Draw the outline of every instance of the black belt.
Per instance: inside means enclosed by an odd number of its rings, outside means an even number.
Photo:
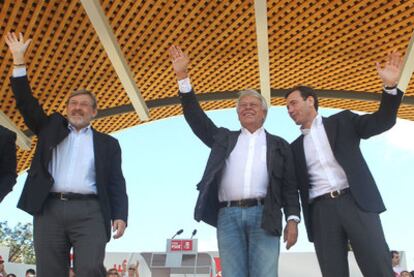
[[[240,200],[230,201],[219,202],[219,206],[220,208],[229,207],[239,207],[244,208],[256,206],[265,204],[264,203],[264,199],[263,198],[261,198],[256,199],[244,199]]]
[[[328,193],[321,195],[313,199],[313,202],[325,199],[334,199],[339,197],[350,192],[350,189],[348,188],[344,188],[346,189],[332,191]]]
[[[92,199],[96,199],[98,195],[94,194],[88,194],[70,193],[64,193],[52,192],[50,193],[49,194],[49,198],[59,199],[60,200],[75,200]]]

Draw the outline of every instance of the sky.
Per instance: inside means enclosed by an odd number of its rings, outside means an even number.
[[[182,115],[129,128],[113,134],[119,140],[122,150],[122,167],[127,183],[127,190],[129,198],[129,214],[128,227],[124,236],[117,240],[111,240],[107,247],[107,251],[142,252],[165,251],[167,238],[171,238],[179,229],[184,229],[184,233],[176,238],[189,238],[193,230],[197,228],[197,234],[199,251],[217,251],[217,246],[215,228],[203,223],[196,222],[193,218],[193,212],[198,193],[195,186],[200,181],[210,150],[191,132]],[[361,142],[361,147],[368,164],[374,176],[388,211],[381,214],[381,219],[388,244],[391,249],[407,251],[408,269],[414,270],[414,222],[410,214],[412,210],[414,190],[411,178],[414,164],[414,122],[399,119],[393,129],[385,133]],[[19,222],[32,222],[32,217],[16,207],[26,176],[25,172],[18,177],[18,181],[13,190],[0,205],[0,221],[7,221],[12,227]],[[300,134],[299,129],[289,118],[285,107],[271,107],[264,127],[270,132],[280,136],[291,142]],[[217,125],[236,130],[240,128],[235,109],[228,109],[208,112],[208,114]],[[303,222],[299,226],[299,240],[289,252],[314,252],[313,245],[308,242]],[[320,109],[320,113],[326,116],[339,111],[331,109]],[[280,251],[286,251],[284,244]]]

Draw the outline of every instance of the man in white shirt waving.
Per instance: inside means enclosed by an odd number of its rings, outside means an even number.
[[[380,221],[379,214],[385,210],[379,191],[359,148],[360,140],[379,134],[389,129],[395,124],[398,110],[403,93],[396,88],[402,66],[402,59],[398,53],[391,53],[384,67],[377,64],[377,70],[384,86],[381,102],[378,110],[372,114],[358,115],[348,110],[338,113],[327,118],[321,117],[318,113],[318,99],[315,92],[312,88],[301,86],[292,89],[286,94],[288,113],[298,126],[300,125],[303,134],[292,143],[293,151],[305,222],[309,239],[314,245],[323,276],[328,277],[335,276],[340,277],[349,276],[347,257],[349,240],[358,264],[364,276],[371,277],[386,277],[393,276],[389,252]]]
[[[287,221],[284,236],[288,248],[295,244],[297,239],[297,227],[300,212],[297,187],[294,171],[293,157],[287,142],[281,138],[267,133],[263,127],[267,112],[267,104],[263,97],[255,91],[242,91],[237,103],[237,112],[242,128],[238,131],[231,131],[225,128],[219,128],[210,120],[201,108],[192,89],[187,71],[190,59],[177,46],[172,46],[169,51],[179,85],[180,97],[185,118],[194,132],[211,150],[203,177],[197,187],[200,193],[195,209],[195,219],[217,227],[217,236],[223,275],[227,277],[262,277],[277,276],[279,249],[279,240],[282,230],[282,218],[281,209],[283,208]]]

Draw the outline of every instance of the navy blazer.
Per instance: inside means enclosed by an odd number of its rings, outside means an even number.
[[[20,111],[27,125],[37,136],[38,140],[34,156],[28,174],[18,206],[21,209],[33,215],[41,213],[44,204],[47,198],[54,181],[48,170],[48,166],[52,157],[53,149],[68,136],[69,132],[67,119],[59,113],[55,113],[47,115],[39,104],[36,98],[33,97],[27,76],[11,78],[12,89],[16,99],[17,107]],[[128,212],[128,201],[125,182],[121,168],[121,150],[118,141],[109,135],[93,130],[94,157],[96,174],[96,185],[98,198],[103,215],[107,234],[108,241],[111,236],[111,220],[121,219],[127,222]]]
[[[396,96],[383,92],[378,111],[371,114],[359,115],[347,110],[346,110],[323,119],[323,124],[334,156],[345,172],[350,187],[350,191],[358,206],[364,211],[378,213],[385,211],[385,206],[373,177],[363,156],[359,146],[361,139],[366,139],[372,136],[377,135],[391,128],[396,122],[398,109],[401,102],[403,93],[399,90]],[[303,135],[301,135],[291,144],[294,156],[296,170],[305,222],[309,240],[313,242],[312,224],[309,200],[309,177],[305,158],[303,142]]]
[[[0,203],[6,195],[11,191],[13,186],[16,182],[16,176],[17,178],[16,169],[16,144],[15,142],[16,138],[16,134],[8,129],[0,125]]]
[[[218,189],[226,159],[227,159],[237,143],[240,131],[231,131],[225,128],[218,128],[207,116],[199,105],[194,92],[188,93],[180,93],[180,97],[185,118],[193,131],[211,150],[203,176],[197,187],[199,194],[195,209],[194,216],[197,221],[201,220],[213,226],[217,227],[217,221],[219,208],[218,193]],[[273,235],[280,236],[282,227],[282,215],[281,210],[283,207],[286,218],[291,215],[300,216],[300,209],[298,192],[294,169],[293,158],[289,144],[281,138],[270,134],[266,132],[267,150],[267,166],[269,177],[269,184],[264,202],[264,208],[261,227]]]

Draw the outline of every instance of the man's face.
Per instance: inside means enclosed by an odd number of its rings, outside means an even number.
[[[262,103],[256,96],[246,95],[239,100],[237,111],[240,123],[245,128],[252,132],[258,129],[263,125],[266,114],[266,112],[263,108]]]
[[[89,95],[80,94],[82,95],[77,95],[70,98],[67,105],[67,109],[68,119],[71,124],[78,130],[85,127],[89,125],[92,119],[96,116],[97,112],[96,108],[93,107],[93,101]]]
[[[395,266],[399,265],[400,261],[400,257],[399,253],[393,253],[392,261],[392,265]]]
[[[128,277],[134,277],[135,275],[136,268],[131,266],[128,268]]]
[[[290,93],[286,99],[288,111],[289,115],[296,124],[301,126],[306,125],[306,123],[313,120],[312,115],[314,114],[313,97],[308,97],[305,101],[301,95],[300,91],[295,91]]]

